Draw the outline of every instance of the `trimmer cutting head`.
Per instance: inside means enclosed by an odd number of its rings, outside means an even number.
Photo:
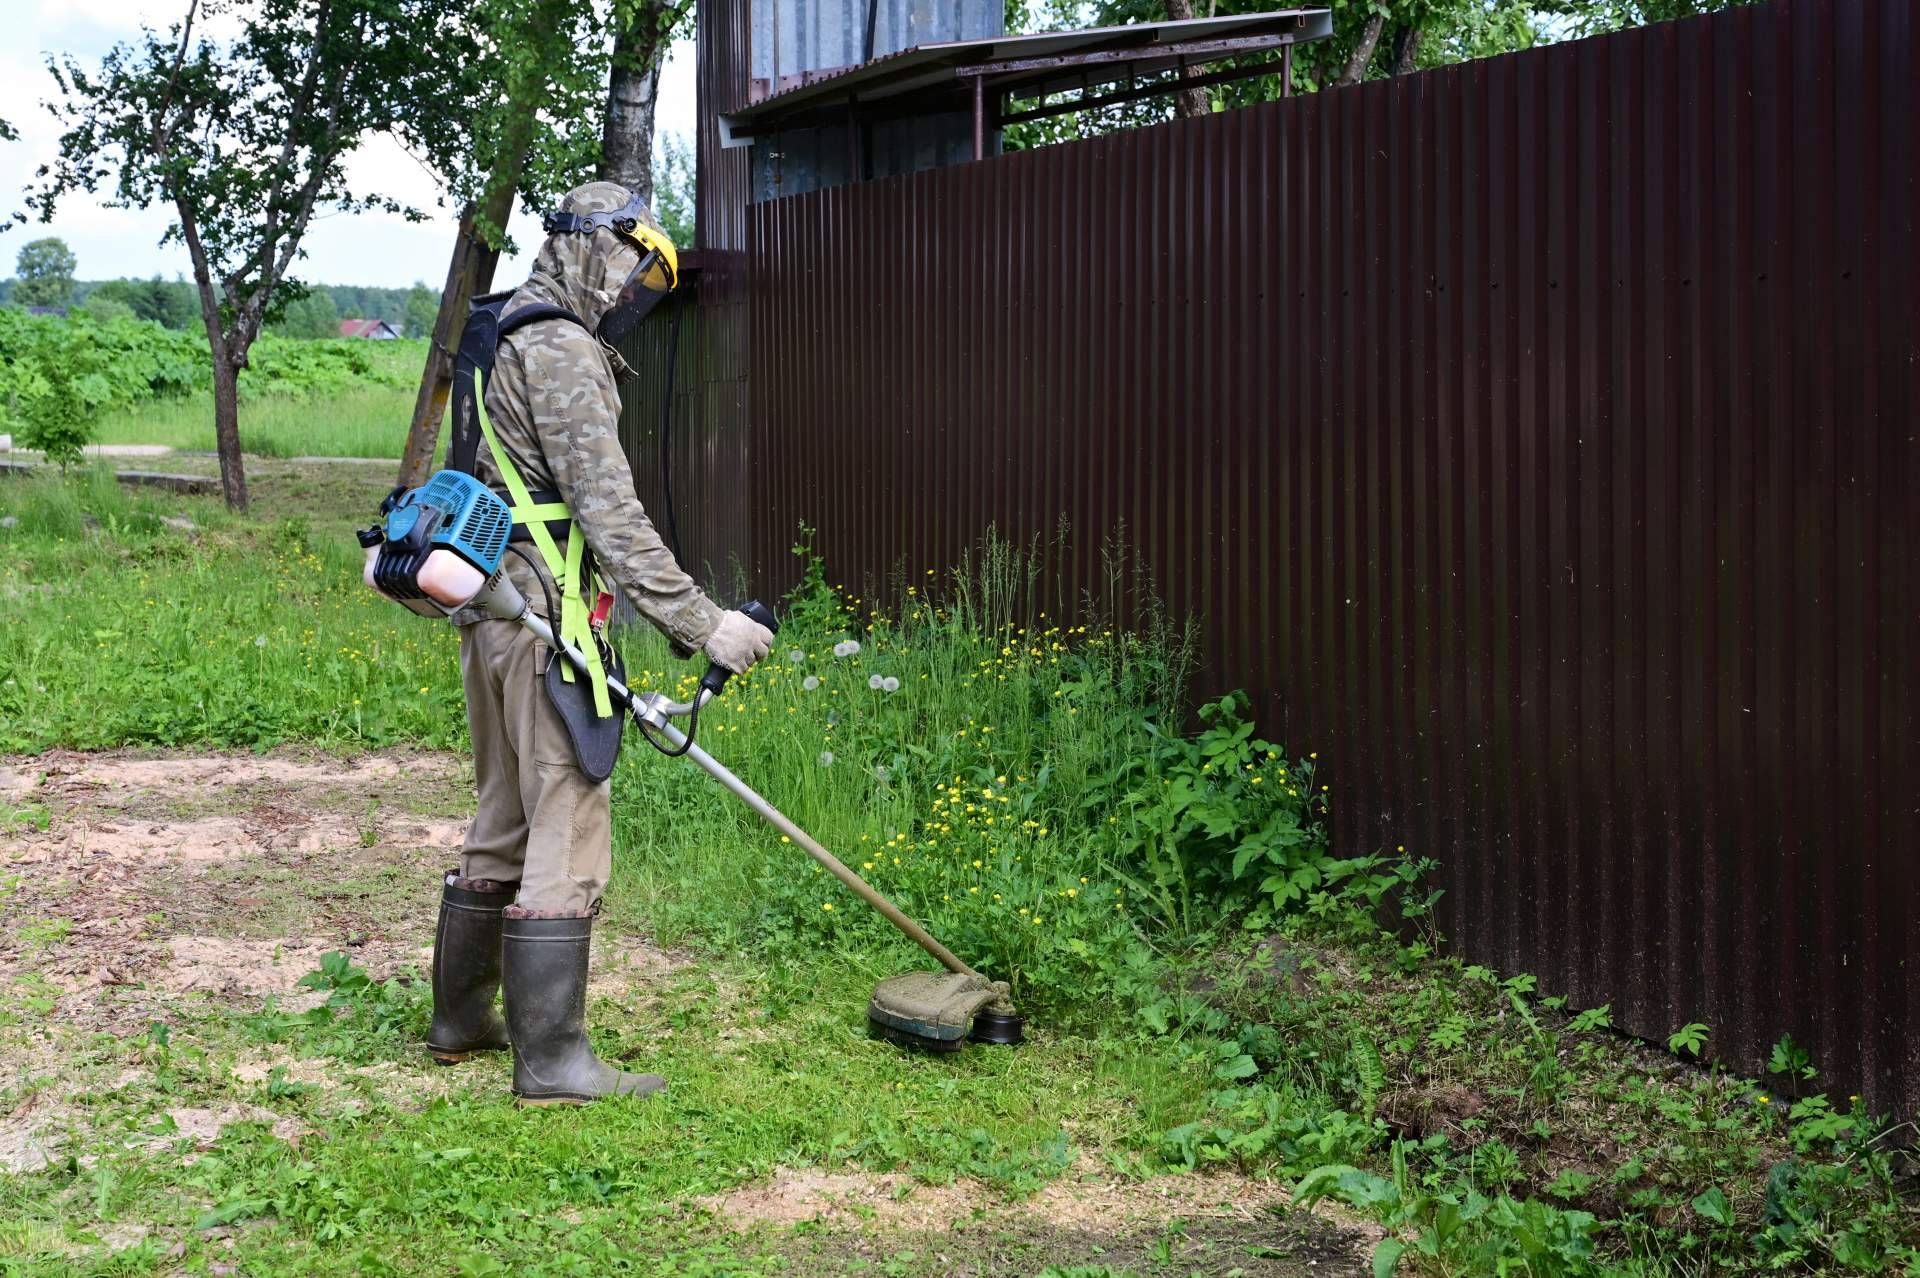
[[[970,1037],[975,1041],[1012,1045],[1023,1042],[1023,1019],[1015,1013],[1003,983],[991,982],[976,974],[950,972],[911,972],[882,981],[875,989],[869,1003],[869,1030],[874,1036],[907,1047],[946,1052],[958,1050]]]

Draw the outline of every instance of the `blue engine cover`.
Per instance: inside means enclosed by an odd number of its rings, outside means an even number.
[[[499,567],[513,525],[505,501],[474,477],[458,472],[443,470],[433,475],[423,486],[404,493],[386,516],[385,530],[388,543],[420,539],[433,548],[451,549],[489,577]]]
[[[420,487],[393,495],[383,505],[382,543],[376,560],[374,576],[377,589],[402,602],[423,597],[415,580],[427,557],[437,550],[450,550],[489,578],[496,572],[504,555],[513,523],[506,503],[479,480],[463,473],[442,469]]]

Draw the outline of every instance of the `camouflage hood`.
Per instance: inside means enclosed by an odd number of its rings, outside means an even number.
[[[519,293],[565,307],[581,318],[590,329],[598,326],[642,256],[639,247],[608,229],[599,229],[588,235],[566,232],[549,236],[536,258],[532,273]],[[572,190],[559,205],[562,212],[586,213],[622,209],[631,197],[627,189],[612,182],[593,182]]]

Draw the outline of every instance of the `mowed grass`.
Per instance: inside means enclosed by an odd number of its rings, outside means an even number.
[[[426,1018],[423,986],[380,986],[379,1005],[352,994],[315,1018],[187,1005],[144,1037],[62,1035],[61,1077],[27,1077],[0,1100],[73,1093],[75,1077],[86,1080],[69,1127],[69,1164],[0,1180],[0,1268],[11,1274],[223,1272],[268,1276],[318,1274],[731,1274],[848,1272],[846,1255],[807,1260],[784,1230],[740,1235],[702,1200],[790,1166],[903,1173],[895,1195],[966,1178],[981,1210],[1011,1203],[1067,1173],[1086,1150],[1111,1150],[1126,1167],[1156,1120],[1197,1107],[1205,1076],[1163,1052],[1044,1031],[1022,1050],[976,1048],[954,1058],[911,1055],[864,1037],[862,1007],[874,973],[846,956],[814,956],[772,966],[710,960],[662,979],[642,997],[593,1000],[597,1048],[606,1056],[671,1079],[662,1097],[579,1110],[519,1111],[508,1102],[506,1060],[490,1057],[438,1073],[413,1047]],[[995,1229],[979,1238],[880,1240],[892,1274],[945,1275],[956,1256],[994,1245]],[[213,1152],[197,1151],[168,1116],[185,1108],[234,1114]],[[267,1080],[235,1075],[239,1061],[278,1061]],[[1004,1272],[1035,1273],[1062,1253],[1041,1253]],[[18,1034],[50,1020],[28,1011],[4,1032]]]
[[[273,395],[242,399],[239,416],[242,447],[245,453],[276,458],[305,457],[400,458],[417,392],[398,386],[369,386],[322,397],[292,397]],[[216,445],[212,396],[202,393],[181,398],[152,401],[102,417],[94,442],[102,444],[159,444],[183,450],[213,451]]]

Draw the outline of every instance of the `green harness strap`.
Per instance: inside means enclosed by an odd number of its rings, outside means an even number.
[[[475,413],[492,457],[513,500],[508,510],[514,523],[528,528],[561,597],[560,638],[585,656],[597,717],[604,719],[613,714],[605,671],[586,608],[566,606],[581,574],[584,541],[567,506],[561,503],[536,504],[499,442],[484,407],[484,386],[482,373],[475,369]],[[568,520],[566,551],[562,554],[547,527],[547,521]],[[571,663],[561,660],[562,677],[571,683],[576,675]]]

